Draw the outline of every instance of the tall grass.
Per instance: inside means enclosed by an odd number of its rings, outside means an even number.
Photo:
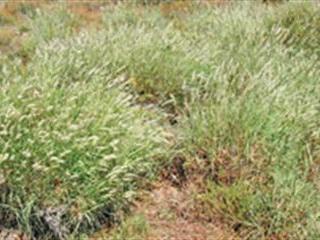
[[[78,59],[75,51],[68,49],[65,55],[47,57],[51,49],[61,53],[64,45],[47,45],[44,41],[37,51],[23,73],[15,67],[14,62],[4,58],[1,64],[0,129],[1,202],[0,207],[1,223],[8,227],[17,226],[35,238],[51,232],[53,237],[62,238],[74,233],[89,231],[110,220],[132,200],[139,185],[153,176],[167,145],[164,134],[155,110],[133,105],[135,96],[126,90],[126,84],[104,68],[100,68],[96,59],[107,53],[99,54],[99,51],[81,46],[83,58]],[[77,40],[82,41],[81,35]]]
[[[309,239],[318,237],[319,187],[318,169],[319,155],[319,74],[318,7],[312,3],[287,3],[276,7],[247,2],[220,8],[193,7],[192,11],[164,13],[160,6],[128,7],[124,5],[106,6],[101,30],[74,34],[68,18],[54,12],[39,13],[31,19],[30,36],[37,44],[28,65],[22,68],[19,59],[1,58],[0,63],[0,110],[0,185],[3,190],[0,207],[1,222],[9,226],[15,225],[34,236],[50,232],[57,237],[96,228],[105,219],[120,211],[132,198],[141,183],[154,175],[163,157],[174,158],[176,154],[184,156],[189,164],[202,166],[207,182],[205,192],[199,198],[208,209],[208,214],[219,218],[236,227],[241,237],[252,239],[272,238]],[[164,117],[173,112],[177,123],[169,128]],[[175,144],[169,152],[167,136],[174,137]]]
[[[213,11],[201,20],[195,17],[197,26],[205,26],[205,30],[199,30],[198,36],[203,35],[204,42],[202,48],[208,57],[205,61],[216,67],[201,78],[204,86],[200,92],[197,86],[192,94],[194,99],[188,105],[186,117],[181,117],[180,128],[183,148],[189,152],[189,158],[195,158],[199,161],[210,161],[206,170],[210,173],[213,183],[209,184],[208,193],[204,195],[205,202],[209,201],[213,214],[224,215],[226,220],[245,229],[243,233],[245,237],[256,239],[273,236],[283,238],[287,236],[294,239],[306,239],[319,237],[319,231],[316,227],[319,195],[317,187],[309,177],[310,172],[318,158],[319,148],[315,142],[319,142],[319,97],[316,92],[319,87],[319,59],[317,55],[318,43],[314,36],[318,29],[312,26],[318,20],[314,17],[319,9],[311,5],[289,4],[277,9],[259,9],[252,5],[243,9],[244,5],[227,11]],[[286,15],[280,12],[290,9],[290,17],[299,19],[289,26],[280,21],[274,19],[274,14],[287,19]],[[206,152],[205,159],[197,156],[197,152]],[[287,42],[283,42],[283,31],[286,31]]]

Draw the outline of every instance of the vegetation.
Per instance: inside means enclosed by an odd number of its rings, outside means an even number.
[[[5,31],[0,30],[0,49],[3,53],[0,58],[0,222],[6,227],[16,227],[35,238],[64,238],[94,231],[104,223],[113,221],[125,211],[144,184],[157,176],[158,172],[177,158],[183,159],[187,177],[192,175],[195,168],[204,176],[201,189],[194,200],[205,208],[207,216],[220,219],[234,228],[241,239],[316,239],[320,237],[319,222],[320,101],[319,97],[320,51],[320,7],[312,2],[299,3],[288,2],[277,5],[243,2],[219,7],[197,4],[166,2],[142,6],[138,3],[134,4],[105,5],[96,28],[84,29],[84,20],[66,5],[52,4],[42,8],[28,7],[19,8],[19,17],[15,18],[10,14],[0,16],[0,27],[7,27]],[[113,239],[121,239],[127,235],[145,236],[148,223],[138,215],[130,226],[130,218],[116,234]],[[18,26],[14,48],[8,50],[13,26]],[[24,24],[20,19],[29,19]]]

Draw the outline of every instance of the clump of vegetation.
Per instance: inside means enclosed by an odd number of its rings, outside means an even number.
[[[60,6],[55,9],[28,11],[30,22],[27,26],[29,37],[24,46],[31,59],[26,63],[18,56],[0,57],[0,184],[1,188],[0,219],[7,227],[16,226],[33,236],[53,235],[58,238],[91,230],[126,207],[142,183],[156,174],[164,159],[170,160],[178,156],[186,160],[186,167],[199,163],[205,176],[204,188],[198,199],[211,217],[218,217],[235,228],[239,236],[251,239],[274,238],[313,239],[319,237],[319,182],[318,173],[320,132],[319,89],[318,77],[320,73],[318,46],[319,7],[312,3],[287,3],[276,5],[253,3],[232,4],[221,8],[193,4],[180,12],[180,4],[167,2],[158,5],[105,5],[100,29],[77,32],[77,16]],[[169,128],[166,117],[173,114],[174,120]],[[173,139],[174,145],[169,149],[168,138]],[[119,236],[127,235],[128,225]]]
[[[135,216],[130,217],[122,222],[120,226],[113,232],[107,235],[108,236],[104,235],[100,238],[102,239],[106,238],[110,240],[120,240],[130,238],[135,240],[142,239],[146,238],[149,230],[149,224],[144,215],[140,214]]]
[[[40,220],[47,214],[50,208],[67,207],[62,213],[65,219],[61,223],[73,231],[80,230],[85,226],[90,227],[95,226],[106,217],[111,217],[113,213],[131,199],[141,177],[147,178],[152,176],[165,140],[160,126],[150,120],[148,115],[143,109],[131,106],[131,97],[109,87],[93,81],[90,85],[78,83],[68,87],[58,88],[50,88],[40,84],[41,79],[32,78],[33,83],[24,79],[15,84],[10,84],[1,95],[1,149],[1,168],[2,186],[1,216],[7,216],[25,230],[31,233],[42,230],[44,225],[37,225],[40,229],[33,229],[32,222]],[[0,221],[5,223],[9,220],[5,218]],[[46,224],[51,225],[47,220]]]
[[[1,73],[0,136],[1,145],[0,150],[1,201],[0,208],[1,223],[8,227],[17,226],[32,236],[38,237],[49,232],[59,238],[96,228],[105,221],[114,218],[114,215],[131,201],[141,181],[153,177],[167,144],[155,110],[147,110],[140,106],[133,106],[135,95],[126,91],[126,84],[116,79],[109,72],[101,72],[95,59],[97,51],[93,49],[83,48],[86,55],[78,60],[79,66],[76,62],[70,63],[77,54],[70,49],[63,57],[71,64],[47,56],[50,52],[50,47],[44,42],[23,72],[14,66],[20,62],[3,58],[1,63],[2,75]],[[82,66],[86,66],[88,71],[79,72]],[[87,64],[93,60],[92,64]]]
[[[254,239],[272,236],[288,236],[299,239],[318,236],[315,223],[319,194],[314,184],[307,179],[308,173],[320,150],[313,143],[318,140],[319,112],[319,103],[314,88],[319,88],[317,81],[319,62],[315,55],[306,59],[304,49],[313,50],[308,43],[313,36],[314,28],[310,27],[311,31],[307,31],[301,36],[302,40],[285,46],[281,41],[275,41],[277,33],[273,32],[263,33],[268,29],[262,20],[269,19],[270,14],[266,9],[251,11],[236,8],[227,13],[223,12],[218,14],[219,20],[204,18],[211,25],[199,24],[208,28],[198,33],[206,36],[212,32],[215,36],[211,40],[205,37],[207,43],[205,52],[212,54],[216,59],[206,59],[215,67],[210,74],[202,78],[205,87],[200,91],[195,87],[192,102],[188,104],[187,113],[180,121],[182,144],[189,154],[188,158],[197,158],[207,163],[209,178],[214,182],[207,194],[213,214],[221,215],[233,224],[245,229],[246,236]],[[288,8],[294,8],[300,14],[299,4]],[[314,22],[305,22],[304,30]],[[248,14],[245,18],[241,17],[244,11]],[[280,9],[272,9],[271,13],[275,12]],[[312,9],[313,6],[302,6]],[[296,34],[293,28],[292,35]],[[293,35],[292,40],[297,38]]]
[[[266,24],[269,26],[270,30],[276,32],[276,39],[281,42],[285,45],[290,46],[294,45],[296,50],[303,50],[309,55],[315,55],[320,56],[319,49],[320,43],[319,38],[320,32],[319,28],[320,20],[320,12],[319,8],[311,4],[306,4],[304,5],[292,3],[285,7],[283,6],[279,6],[279,9],[267,18],[266,19]]]

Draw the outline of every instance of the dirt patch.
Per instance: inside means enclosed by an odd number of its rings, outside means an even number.
[[[130,233],[124,237],[126,238],[144,240],[235,240],[240,239],[236,234],[232,228],[228,226],[218,219],[212,219],[205,213],[203,209],[195,199],[200,190],[195,183],[186,183],[182,186],[178,186],[170,181],[164,180],[154,185],[152,191],[144,193],[140,200],[136,202],[131,217],[138,216],[143,216],[148,226],[148,232],[142,236],[140,235],[137,237]],[[119,239],[119,237],[114,237],[113,233],[118,229],[106,229],[95,234],[90,240]]]
[[[198,208],[194,200],[194,198],[197,193],[196,185],[188,184],[182,188],[173,187],[169,182],[165,182],[158,185],[150,194],[147,201],[140,203],[137,208],[137,212],[144,214],[148,220],[151,227],[150,234],[147,238],[149,240],[162,240],[167,239],[192,240],[227,239],[229,240],[236,239],[235,235],[221,223],[205,217]]]
[[[194,169],[190,166],[186,168],[186,159],[182,156],[177,156],[172,162],[161,174],[160,181],[150,186],[148,191],[144,192],[134,204],[132,212],[128,217],[124,219],[124,226],[121,225],[112,229],[107,228],[96,234],[89,240],[103,240],[105,239],[116,240],[124,238],[147,240],[232,240],[240,239],[232,225],[228,224],[216,215],[212,215],[203,202],[199,200],[206,190],[206,180],[208,177],[206,173],[202,171],[204,167],[194,166]],[[137,234],[138,231],[131,229],[142,229],[141,223],[131,220],[138,216],[143,216],[144,224],[148,230]],[[202,153],[202,159],[207,158],[206,154]],[[126,234],[119,237],[119,232]]]

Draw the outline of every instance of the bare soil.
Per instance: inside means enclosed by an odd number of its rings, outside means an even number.
[[[181,188],[175,187],[168,183],[165,182],[160,184],[151,192],[148,201],[142,203],[138,206],[137,211],[143,213],[148,220],[151,227],[150,236],[147,237],[148,240],[227,240],[236,239],[236,238],[232,231],[217,220],[207,219],[203,213],[199,209],[194,200],[197,191],[196,187],[191,184]]]
[[[143,195],[140,200],[136,202],[132,214],[133,216],[138,215],[144,216],[149,226],[147,235],[142,240],[235,240],[239,239],[231,228],[224,224],[218,219],[213,219],[207,216],[201,207],[195,200],[196,195],[198,194],[199,188],[196,184],[188,183],[178,186],[167,180],[162,180],[162,181],[154,185],[151,190]],[[105,229],[93,236],[90,240],[101,240],[108,239],[112,230]]]

